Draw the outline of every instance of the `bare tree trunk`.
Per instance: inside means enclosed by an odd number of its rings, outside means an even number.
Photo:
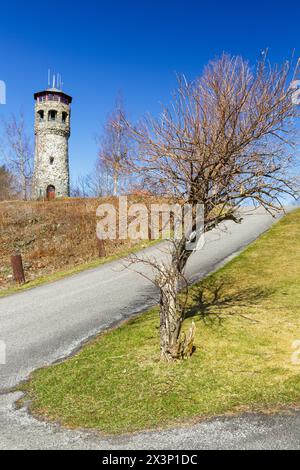
[[[160,291],[160,339],[161,355],[164,359],[169,360],[177,356],[176,346],[178,338],[177,334],[178,330],[178,320],[176,300],[177,288],[177,277],[171,268],[168,272],[163,266],[161,272],[157,280]]]
[[[114,174],[113,179],[113,195],[116,196],[117,196],[118,192],[118,176],[115,172]]]
[[[22,196],[22,200],[26,201],[27,199],[27,193],[26,188],[27,184],[26,177],[25,164],[23,152],[21,151],[19,156],[20,178]],[[18,144],[17,148],[22,149],[23,146],[22,137],[19,133],[18,136]]]
[[[192,355],[193,349],[193,342],[195,334],[195,325],[193,324],[188,336],[181,335],[181,329],[185,314],[185,310],[178,302],[177,296],[179,281],[179,274],[176,267],[174,265],[169,268],[162,266],[156,280],[158,286],[160,290],[160,342],[161,358],[167,361],[171,361]]]
[[[22,160],[20,165],[21,169],[20,180],[21,184],[22,200],[26,201],[27,199],[27,180],[25,174],[23,161]]]

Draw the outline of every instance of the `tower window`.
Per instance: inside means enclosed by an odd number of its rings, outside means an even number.
[[[68,112],[62,112],[62,122],[65,123],[66,123],[68,114],[66,113]]]
[[[53,110],[50,110],[48,113],[48,120],[51,121],[55,121],[57,116],[57,111]]]
[[[44,112],[43,110],[39,110],[37,114],[38,114],[38,119],[41,121],[45,120],[44,119]]]
[[[54,157],[51,156],[49,160],[50,164],[51,165],[52,165],[54,161]]]

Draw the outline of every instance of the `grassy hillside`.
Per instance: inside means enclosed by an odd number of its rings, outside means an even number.
[[[13,285],[10,263],[10,255],[16,250],[22,254],[27,282],[64,270],[67,271],[84,263],[92,263],[98,261],[98,253],[96,235],[96,209],[99,204],[105,202],[113,203],[117,206],[116,199],[112,198],[93,199],[70,199],[41,202],[35,201],[26,202],[20,201],[0,202],[0,292]],[[128,251],[137,245],[137,241],[124,240],[106,241],[106,251],[107,257],[118,255]],[[131,201],[139,201],[138,197],[132,197]]]
[[[109,433],[128,432],[177,424],[182,422],[221,414],[251,410],[274,410],[289,405],[300,404],[300,356],[297,352],[295,340],[300,340],[300,211],[296,210],[283,219],[229,264],[202,282],[190,289],[189,314],[183,328],[188,328],[193,317],[197,327],[196,351],[189,360],[172,364],[159,363],[159,347],[158,336],[159,320],[157,307],[115,329],[102,334],[73,357],[61,363],[35,372],[31,381],[23,387],[32,401],[31,408],[33,412],[51,420],[57,420],[67,426],[93,428]]]

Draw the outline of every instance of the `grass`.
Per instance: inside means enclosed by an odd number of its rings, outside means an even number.
[[[123,433],[169,426],[222,414],[245,411],[274,410],[300,403],[300,365],[292,362],[292,343],[300,337],[300,211],[296,210],[284,218],[230,263],[190,290],[189,313],[184,325],[186,330],[193,318],[197,326],[196,351],[189,360],[170,364],[159,363],[158,331],[159,326],[158,309],[154,309],[114,329],[100,335],[73,357],[56,365],[36,371],[23,387],[33,413],[49,420],[54,420],[70,427],[92,428],[110,434]]]

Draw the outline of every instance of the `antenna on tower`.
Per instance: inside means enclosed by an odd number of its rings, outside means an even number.
[[[53,74],[53,79],[52,88],[55,88],[55,74]]]
[[[48,70],[48,87],[50,87],[50,67]]]

